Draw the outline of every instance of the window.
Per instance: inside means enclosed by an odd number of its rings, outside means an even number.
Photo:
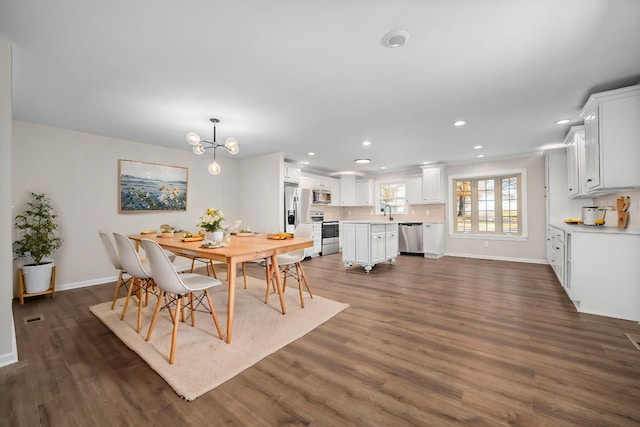
[[[523,173],[513,173],[498,176],[470,178],[453,178],[455,213],[453,224],[453,232],[460,234],[473,234],[507,236],[524,236],[522,187]]]
[[[391,214],[403,214],[407,213],[406,206],[406,188],[405,183],[399,183],[389,183],[379,184],[378,189],[378,205],[382,213],[387,204],[391,209]]]

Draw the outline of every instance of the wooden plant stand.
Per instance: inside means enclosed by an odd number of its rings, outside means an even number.
[[[50,284],[50,288],[44,291],[35,293],[27,293],[25,290],[24,279],[24,275],[22,269],[18,269],[18,273],[19,293],[20,304],[23,305],[24,303],[24,298],[33,296],[51,294],[51,298],[54,298],[55,290],[55,275],[56,267],[55,264],[52,268]]]

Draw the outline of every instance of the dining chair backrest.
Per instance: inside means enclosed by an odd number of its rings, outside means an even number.
[[[122,271],[124,270],[120,263],[120,261],[112,240],[106,233],[99,231],[99,234],[102,241],[107,254],[115,269]]]
[[[147,271],[146,271],[141,262],[137,252],[131,240],[126,236],[122,234],[113,232],[118,250],[118,257],[123,268],[128,274],[138,279],[146,279],[151,278],[151,274]]]
[[[185,294],[191,292],[183,283],[164,250],[159,245],[157,242],[147,239],[142,239],[142,244],[148,259],[153,279],[157,286],[167,292],[175,294]]]
[[[294,234],[297,238],[311,239],[312,235],[313,227],[309,224],[301,224],[296,227]],[[287,260],[290,262],[298,262],[303,260],[305,256],[305,248],[300,249],[286,253]]]

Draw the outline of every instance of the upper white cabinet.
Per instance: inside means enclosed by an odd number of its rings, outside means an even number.
[[[420,175],[408,177],[405,182],[406,188],[406,198],[407,204],[419,204],[423,203],[422,198],[422,176]]]
[[[299,168],[294,165],[285,163],[284,166],[284,182],[299,183],[300,181],[301,176],[301,172],[300,168]]]
[[[445,164],[440,164],[438,165],[430,165],[421,167],[423,171],[422,178],[422,203],[427,204],[438,204],[445,203],[446,193],[446,187]]]
[[[584,180],[581,179],[584,168],[584,126],[574,126],[570,128],[564,141],[567,146],[567,185],[568,195],[573,198],[580,197],[590,197],[587,192]]]
[[[356,181],[355,186],[356,196],[355,194],[356,206],[374,206],[374,190],[375,184],[373,180],[362,180],[360,181]]]
[[[355,206],[356,200],[355,176],[341,176],[340,181],[340,206]]]
[[[332,200],[329,206],[340,206],[341,195],[340,188],[340,180],[335,178],[331,178],[330,186],[330,190],[332,195]]]
[[[581,175],[586,191],[601,193],[605,191],[612,191],[640,187],[640,169],[638,165],[640,154],[640,86],[636,85],[629,87],[591,95],[581,114],[584,121],[585,140],[584,145],[584,169]]]
[[[340,206],[374,206],[374,180],[364,180],[356,181],[354,176],[347,175],[340,178],[339,185]]]

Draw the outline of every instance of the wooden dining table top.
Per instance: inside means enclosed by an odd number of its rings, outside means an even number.
[[[242,236],[232,235],[230,241],[225,242],[226,246],[218,248],[201,248],[202,241],[183,241],[182,234],[176,234],[171,237],[161,237],[154,234],[135,234],[128,237],[138,242],[144,239],[154,240],[162,247],[176,253],[227,262],[232,259],[235,263],[267,257],[275,253],[276,255],[313,246],[313,240],[295,237],[286,239],[269,239],[267,234],[256,234],[249,236]]]
[[[288,252],[313,246],[313,240],[296,237],[284,239],[270,239],[267,234],[256,234],[249,236],[242,236],[232,235],[230,239],[224,242],[226,246],[218,248],[201,248],[202,241],[186,241],[180,233],[170,237],[163,237],[152,234],[134,234],[127,237],[139,243],[144,239],[154,240],[163,248],[179,255],[221,261],[227,263],[228,273],[228,300],[226,342],[231,343],[235,298],[236,264],[247,261],[266,258],[270,258],[270,266],[274,271],[278,271],[277,255]],[[286,314],[283,296],[280,275],[275,273],[276,284],[282,308],[283,314]]]

